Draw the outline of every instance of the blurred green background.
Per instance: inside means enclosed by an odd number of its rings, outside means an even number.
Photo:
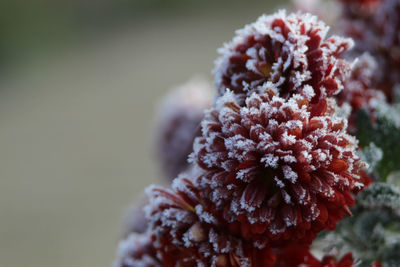
[[[234,30],[254,20],[263,13],[269,13],[278,8],[274,1],[160,0],[99,0],[39,1],[3,0],[0,4],[0,228],[0,267],[32,267],[110,266],[114,258],[124,212],[149,183],[159,183],[157,165],[151,157],[151,135],[155,106],[168,89],[187,80],[194,74],[210,74],[218,47],[233,37]],[[278,2],[282,6],[287,2]]]

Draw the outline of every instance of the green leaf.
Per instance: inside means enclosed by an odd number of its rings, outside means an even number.
[[[379,148],[382,153],[381,158],[378,162],[374,162],[373,170],[373,174],[377,177],[379,181],[386,181],[386,180],[390,173],[400,170],[400,109],[397,104],[392,106],[386,103],[378,103],[376,109],[376,114],[372,115],[376,117],[376,122],[371,122],[371,115],[365,110],[360,110],[357,115],[357,137],[360,143],[361,152],[368,155],[373,159],[377,157],[371,154],[371,145]]]
[[[383,183],[376,183],[363,191],[357,198],[357,208],[366,209],[371,209],[376,208],[378,209],[383,208],[387,208],[393,211],[400,211],[400,190],[395,186],[389,184]]]
[[[361,261],[360,266],[369,266],[374,261],[378,261],[382,262],[384,266],[400,266],[400,190],[398,187],[384,183],[377,183],[372,185],[359,194],[356,200],[356,205],[352,210],[353,216],[345,219],[339,223],[337,229],[333,232],[326,234],[320,236],[316,243],[318,246],[335,247],[341,250],[340,253],[352,252],[355,257]]]

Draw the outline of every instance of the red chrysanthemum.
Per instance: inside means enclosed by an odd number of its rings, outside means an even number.
[[[261,249],[254,247],[253,244],[245,242],[239,238],[226,234],[226,229],[220,225],[215,217],[207,211],[208,204],[202,199],[198,190],[192,182],[182,175],[174,180],[172,190],[154,187],[149,189],[150,204],[148,207],[148,217],[151,222],[151,229],[153,243],[157,251],[159,258],[165,267],[190,267],[194,266],[203,267],[263,267],[275,261],[274,255],[268,247]]]
[[[400,84],[400,15],[400,0],[383,0],[374,2],[369,12],[363,12],[358,9],[353,12],[349,12],[349,5],[344,5],[344,9],[342,17],[336,27],[337,31],[344,35],[352,37],[355,41],[356,45],[352,55],[358,56],[365,52],[369,53],[376,59],[378,66],[377,70],[373,76],[373,87],[383,91],[386,95],[388,100],[392,100],[394,87]],[[361,1],[350,1],[354,4],[350,6],[357,6]]]
[[[232,93],[228,92],[207,113],[202,125],[203,136],[195,140],[193,159],[208,172],[199,178],[198,185],[204,195],[214,203],[214,214],[222,214],[223,219],[229,222],[231,231],[241,235],[247,240],[256,241],[261,246],[267,242],[280,243],[286,240],[301,240],[309,244],[322,229],[334,229],[337,222],[350,213],[348,206],[354,205],[354,200],[350,193],[358,191],[364,186],[358,174],[363,164],[355,152],[356,140],[346,133],[346,120],[335,116],[332,101],[321,100],[317,105],[311,105],[303,96],[295,95],[288,100],[276,96],[271,89],[263,94],[253,94],[247,98],[245,107],[240,107]]]
[[[322,258],[322,260],[317,259],[309,250],[307,247],[303,247],[294,245],[288,245],[288,246],[278,251],[277,255],[277,260],[275,265],[269,267],[353,267],[357,266],[355,261],[351,253],[347,253],[343,256],[339,260],[337,256],[333,255],[327,255]],[[382,267],[381,263],[375,262],[370,265],[370,267]]]
[[[368,54],[363,54],[357,61],[353,67],[351,75],[344,83],[344,90],[339,93],[336,97],[338,105],[341,106],[346,103],[351,106],[351,112],[348,119],[349,123],[348,131],[354,135],[356,132],[356,120],[357,112],[362,108],[368,111],[371,116],[371,120],[375,120],[374,114],[375,108],[374,104],[378,101],[385,101],[385,95],[380,91],[372,89],[373,83],[372,79],[376,70],[376,61]]]
[[[149,235],[145,234],[139,234],[133,233],[124,240],[120,242],[118,250],[118,254],[117,259],[113,266],[116,267],[164,267],[158,260],[156,256],[156,251],[153,246],[151,241]]]
[[[349,63],[339,57],[353,45],[352,40],[336,36],[332,36],[326,39],[328,28],[325,24],[312,15],[299,13],[287,15],[284,10],[270,16],[261,16],[255,23],[248,25],[242,30],[237,31],[237,35],[232,42],[219,50],[221,56],[216,62],[216,66],[214,70],[215,80],[219,95],[223,95],[226,89],[232,90],[239,99],[240,104],[244,103],[245,97],[258,90],[261,85],[272,84],[278,88],[280,97],[287,97],[295,93],[300,93],[306,84],[313,87],[315,91],[313,102],[317,102],[321,98],[329,97],[338,93],[343,87],[343,82],[350,70]]]
[[[213,91],[208,81],[200,77],[195,77],[170,93],[162,102],[158,111],[158,117],[155,131],[154,153],[161,164],[163,175],[171,181],[174,178],[188,167],[187,157],[192,151],[192,146],[194,138],[200,135],[200,124],[203,117],[203,111],[211,106],[213,99]]]

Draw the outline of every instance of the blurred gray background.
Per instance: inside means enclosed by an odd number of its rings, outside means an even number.
[[[175,85],[186,81],[194,74],[210,75],[217,48],[233,37],[234,30],[253,21],[263,13],[270,13],[278,7],[271,1],[178,1],[123,1],[13,1],[5,0],[0,5],[0,207],[0,267],[33,267],[110,266],[114,258],[124,213],[134,199],[140,196],[147,185],[159,182],[159,172],[151,154],[151,135],[155,106],[165,93]],[[282,7],[286,2],[278,2]]]

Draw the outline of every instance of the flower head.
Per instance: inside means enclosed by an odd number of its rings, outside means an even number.
[[[185,267],[193,266],[234,267],[244,266],[249,267],[259,267],[268,266],[267,264],[274,262],[274,256],[268,247],[261,249],[254,247],[251,243],[247,243],[237,237],[227,234],[225,229],[207,209],[209,205],[206,200],[202,200],[199,192],[190,179],[180,176],[174,180],[172,190],[157,187],[153,187],[148,190],[150,201],[148,208],[148,217],[151,223],[152,240],[161,261],[166,267],[180,266]]]
[[[188,82],[171,92],[165,98],[162,103],[158,112],[157,127],[155,130],[155,140],[154,153],[161,164],[163,174],[170,180],[174,178],[188,167],[187,158],[192,151],[192,146],[194,138],[200,134],[200,123],[203,117],[204,110],[210,107],[213,100],[213,96],[211,88],[207,80],[200,77],[195,77]]]
[[[208,111],[202,125],[203,135],[195,140],[193,160],[208,172],[199,178],[198,185],[207,198],[215,204],[215,209],[230,225],[231,231],[241,234],[245,239],[263,243],[276,241],[278,243],[290,240],[301,240],[309,244],[322,229],[334,229],[337,222],[350,213],[348,206],[353,205],[354,201],[350,193],[358,191],[364,186],[358,174],[363,164],[355,152],[356,140],[346,133],[346,120],[335,116],[333,103],[323,100],[313,106],[302,95],[294,95],[288,100],[279,97],[271,90],[266,90],[264,94],[253,94],[246,99],[246,105],[241,107],[232,93],[228,92],[217,102],[216,106]]]
[[[400,37],[398,33],[400,32],[400,0],[378,0],[376,1],[343,1],[345,2],[353,2],[352,6],[345,3],[343,10],[342,17],[336,28],[341,33],[354,39],[356,44],[352,54],[356,57],[365,52],[369,53],[375,58],[378,65],[377,71],[373,73],[373,87],[383,91],[386,95],[388,100],[392,100],[394,87],[400,83]],[[349,12],[349,6],[357,7],[354,12]],[[369,12],[364,12],[359,10],[366,10]]]
[[[364,109],[370,114],[372,122],[375,120],[374,115],[376,101],[385,101],[385,95],[380,91],[372,88],[374,74],[377,70],[376,62],[370,54],[364,54],[358,58],[353,67],[350,77],[344,82],[344,90],[339,93],[336,97],[338,105],[341,106],[346,103],[351,106],[351,112],[349,118],[349,126],[348,131],[353,134],[355,134],[357,129],[356,122],[356,117],[359,110]]]
[[[326,37],[329,28],[315,17],[309,14],[295,13],[288,15],[284,10],[270,16],[261,16],[255,23],[248,25],[242,30],[237,31],[237,36],[228,44],[219,50],[221,57],[217,60],[214,72],[216,85],[218,89],[219,95],[223,95],[226,89],[233,90],[242,105],[245,98],[265,84],[272,84],[278,88],[280,97],[287,97],[297,93],[301,93],[305,85],[312,86],[315,91],[314,102],[321,98],[329,97],[338,93],[343,87],[343,82],[350,69],[349,63],[339,57],[353,45],[352,40],[336,36]]]

